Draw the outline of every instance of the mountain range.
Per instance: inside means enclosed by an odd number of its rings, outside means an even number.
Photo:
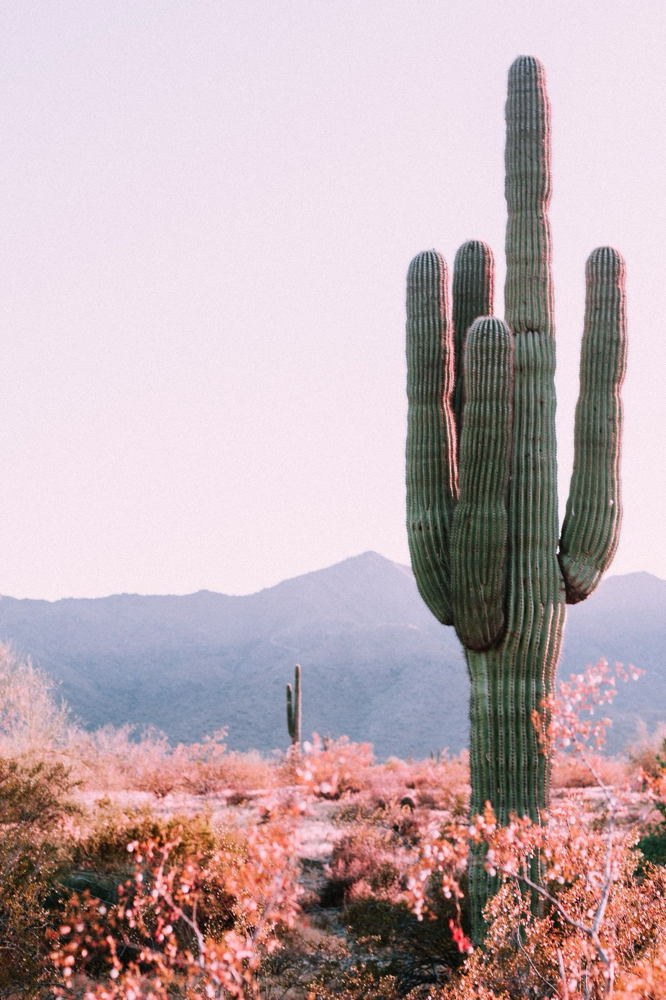
[[[373,742],[377,756],[426,756],[432,747],[458,751],[468,743],[468,682],[462,653],[453,629],[441,626],[422,603],[411,570],[370,551],[325,569],[291,579],[250,596],[231,596],[205,591],[185,596],[143,596],[126,594],[94,599],[64,599],[53,602],[0,597],[0,636],[52,676],[76,716],[87,728],[128,723],[158,727],[174,741],[193,741],[226,726],[230,748],[267,750],[286,746],[285,684],[293,678],[293,663],[301,662],[303,678],[303,731]],[[666,582],[645,572],[608,578],[588,601],[569,609],[560,674],[565,677],[602,657],[643,668],[645,675],[636,683],[620,684],[617,698],[608,713],[614,720],[608,748],[617,752],[634,736],[639,717],[651,728],[666,718]]]

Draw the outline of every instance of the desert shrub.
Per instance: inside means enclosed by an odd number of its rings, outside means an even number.
[[[68,749],[71,761],[72,770],[84,788],[104,791],[113,791],[134,788],[136,781],[136,766],[132,754],[137,744],[130,739],[136,728],[129,725],[116,728],[109,725],[90,732],[75,727],[71,728],[68,735]]]
[[[314,984],[309,994],[312,1000],[368,1000],[395,1000],[398,995],[395,978],[391,976],[383,976],[368,968],[363,967],[343,972],[332,983],[327,979]]]
[[[625,970],[621,971],[618,977],[615,992],[616,1000],[659,1000],[666,995],[666,944],[662,941],[653,949],[639,958]]]
[[[350,901],[345,908],[344,917],[347,930],[354,940],[357,950],[361,949],[366,955],[363,967],[370,968],[381,977],[391,977],[393,988],[392,996],[403,997],[420,985],[440,985],[450,980],[453,973],[461,965],[463,958],[451,935],[449,921],[455,919],[455,906],[434,886],[430,901],[435,919],[419,922],[411,909],[403,902],[368,896]]]
[[[164,733],[151,728],[138,733],[133,725],[117,728],[105,727],[94,732],[72,731],[70,735],[70,751],[75,772],[85,787],[99,791],[135,790],[149,792],[159,799],[176,792],[205,796],[231,790],[242,792],[274,787],[281,777],[278,763],[264,758],[257,752],[240,753],[227,751],[223,729],[197,743],[172,745]]]
[[[0,642],[0,754],[6,758],[25,757],[42,758],[56,751],[62,751],[66,745],[70,720],[67,708],[57,697],[55,684],[44,672],[34,666],[29,659],[19,657],[10,644]]]
[[[58,699],[56,685],[27,659],[18,656],[9,645],[0,643],[0,756],[7,758],[25,758],[34,762],[59,760],[81,787],[98,791],[147,791],[161,799],[174,791],[206,796],[229,788],[252,790],[273,786],[279,778],[279,766],[255,753],[227,753],[224,729],[195,743],[172,746],[165,734],[151,727],[138,732],[137,726],[103,727],[93,732],[87,732],[72,722],[66,704]]]
[[[24,826],[3,829],[0,838],[0,944],[0,995],[22,994],[33,995],[52,978],[52,968],[49,959],[50,947],[44,931],[52,921],[52,910],[58,903],[57,885],[61,859],[57,848],[47,841],[36,839]]]
[[[638,847],[645,859],[649,862],[660,865],[666,865],[666,739],[664,739],[659,752],[655,752],[653,758],[647,761],[651,765],[649,769],[641,773],[643,784],[648,794],[655,811],[660,816],[660,820],[648,824],[643,836],[638,843]]]
[[[207,997],[242,997],[253,981],[263,955],[279,947],[278,928],[293,926],[297,907],[296,863],[289,821],[257,827],[243,836],[218,837],[213,852],[192,853],[188,844],[173,830],[162,829],[156,838],[126,843],[126,854],[134,863],[133,873],[118,889],[118,904],[109,908],[86,896],[75,898],[54,939],[53,957],[66,982],[76,973],[93,973],[98,985],[87,993],[88,997],[142,996],[142,983],[149,979],[153,997],[165,998],[173,991],[193,995],[203,992]]]
[[[90,734],[80,734],[79,755],[87,772],[85,781],[86,787],[108,790],[117,789],[147,791],[159,798],[164,797],[176,789],[180,779],[179,769],[166,735],[150,727],[137,734],[136,727],[127,725],[115,731],[111,726]]]
[[[638,841],[637,846],[641,854],[646,861],[653,864],[662,866],[666,865],[666,824],[660,824],[653,827]]]
[[[375,827],[380,837],[395,833],[402,843],[410,847],[418,843],[423,823],[423,815],[411,793],[406,793],[399,799],[395,796],[387,800],[382,797],[377,804],[373,796],[359,795],[351,797],[334,813],[333,820],[339,825],[345,827],[351,826],[355,831],[365,827]]]
[[[370,821],[378,815],[378,808],[376,804],[367,798],[359,796],[354,796],[343,802],[333,815],[333,820],[342,825],[352,825],[358,823]]]
[[[379,898],[392,898],[396,894],[411,859],[409,851],[392,830],[369,823],[361,823],[354,826],[352,830],[337,841],[333,847],[331,860],[327,870],[327,881],[321,894],[322,906],[340,906],[351,898],[372,895]]]
[[[360,792],[364,810],[369,813],[399,805],[403,800],[411,802],[413,807],[420,806],[441,811],[459,811],[466,812],[469,798],[469,764],[468,755],[466,751],[451,759],[445,751],[436,762],[430,759],[409,763],[394,757],[381,764],[376,764],[367,771],[365,786]]]
[[[78,732],[73,736],[71,750],[79,760],[84,783],[90,788],[107,790],[130,789],[149,792],[161,799],[176,790],[202,795],[215,791],[223,785],[222,762],[225,755],[224,731],[219,732],[199,743],[171,745],[166,734],[150,727],[137,734],[136,727],[127,725],[117,729],[106,727],[93,733]]]
[[[231,751],[226,754],[221,762],[220,776],[223,788],[250,791],[275,788],[280,776],[280,769],[277,761],[264,758],[258,751],[239,752]]]
[[[178,744],[171,753],[171,760],[180,775],[175,787],[196,795],[206,795],[218,791],[225,786],[224,768],[226,755],[225,730],[221,730],[210,736],[206,736],[202,742],[189,744]]]
[[[581,788],[597,786],[600,780],[608,787],[624,785],[630,779],[629,768],[629,763],[626,759],[609,757],[601,753],[592,753],[588,755],[589,759],[585,760],[578,755],[567,753],[559,754],[553,764],[551,784],[553,789]]]
[[[420,803],[431,808],[449,811],[458,807],[460,793],[467,799],[469,792],[469,751],[464,751],[451,758],[445,750],[437,760],[428,759],[414,763],[411,767],[411,783],[419,795]]]
[[[582,928],[593,925],[588,911],[597,912],[600,897],[583,877],[581,857],[570,868],[562,886],[555,878],[549,887],[554,903],[543,917],[532,913],[530,897],[522,891],[516,880],[507,879],[485,910],[489,925],[484,949],[476,949],[468,959],[455,983],[441,993],[442,1000],[467,1000],[478,995],[478,988],[515,999],[539,996],[562,996],[564,983],[570,1000],[586,996],[598,998],[614,995],[609,990],[609,975],[634,966],[640,956],[648,956],[659,944],[666,912],[663,875],[653,872],[639,885],[633,877],[635,864],[626,844],[618,860],[614,887],[600,931],[600,946],[609,958],[611,968],[601,960],[598,946]],[[579,926],[569,923],[564,914]]]
[[[664,748],[666,744],[666,723],[660,723],[650,733],[644,720],[639,720],[637,724],[636,737],[627,748],[627,754],[632,765],[639,774],[657,778],[662,772],[662,766],[661,762],[664,756]]]
[[[334,982],[330,982],[328,977],[324,980],[313,984],[309,995],[312,1000],[368,1000],[395,1000],[398,995],[396,982],[394,977],[380,974],[367,968],[363,967],[341,973]]]
[[[358,822],[335,843],[325,883],[320,893],[321,906],[342,908],[341,916],[354,947],[354,953],[364,955],[364,970],[379,979],[385,978],[382,989],[387,991],[390,978],[393,992],[381,995],[403,996],[419,984],[445,982],[461,961],[461,955],[452,937],[449,922],[460,917],[460,910],[452,896],[447,897],[436,879],[430,881],[425,889],[429,903],[429,920],[422,922],[407,903],[405,892],[409,875],[416,858],[415,848],[421,828],[413,811],[403,806],[402,813],[414,826],[414,837],[407,840],[395,826],[385,825],[391,809],[382,811],[383,824],[379,825],[376,815],[367,821]],[[351,982],[346,982],[344,989],[351,990]]]
[[[647,864],[640,879],[636,877],[635,830],[614,831],[611,825],[598,830],[590,828],[575,802],[567,801],[552,810],[549,826],[540,827],[525,820],[516,820],[507,827],[498,827],[490,810],[472,824],[471,835],[481,837],[488,846],[484,864],[490,876],[500,881],[499,890],[486,906],[487,931],[483,949],[473,949],[460,929],[465,918],[449,920],[460,947],[470,953],[459,975],[436,997],[463,1000],[485,995],[515,998],[567,996],[572,1000],[586,996],[598,998],[614,995],[609,990],[612,978],[657,950],[666,920],[666,873]],[[420,862],[411,874],[407,896],[414,897],[416,914],[427,914],[431,906],[427,888],[435,878],[441,878],[444,889],[461,889],[455,869],[461,858],[466,831],[458,831],[458,844],[443,837],[423,843]],[[540,883],[532,882],[535,856],[541,859]]]
[[[72,787],[68,772],[61,762],[52,763],[0,758],[0,993],[22,990],[23,994],[38,991],[50,976],[49,948],[44,932],[60,902],[59,876],[63,863],[63,848],[52,836],[74,810],[69,800]]]
[[[459,870],[469,841],[473,846],[472,863],[481,864],[499,889],[486,906],[487,930],[483,948],[474,949],[465,935],[461,919],[450,922],[460,948],[469,954],[459,975],[435,996],[443,998],[560,996],[570,999],[612,997],[614,978],[635,967],[643,976],[646,961],[657,955],[666,919],[666,872],[647,863],[637,872],[635,845],[640,832],[630,819],[621,825],[622,817],[631,815],[631,803],[622,788],[611,790],[599,770],[595,750],[603,741],[605,720],[589,721],[595,706],[610,700],[616,681],[604,662],[560,685],[560,696],[543,705],[548,711],[534,720],[539,728],[544,717],[550,719],[545,733],[550,745],[574,750],[596,780],[604,811],[592,822],[582,794],[566,796],[552,808],[546,824],[515,817],[504,828],[497,824],[489,806],[465,828],[449,825],[422,839],[418,861],[411,873],[406,895],[418,916],[428,914],[427,887],[435,877],[454,899],[460,892]],[[654,777],[648,790],[657,809],[666,801],[664,778]],[[627,680],[637,672],[617,670]]]
[[[368,787],[370,772],[374,759],[371,745],[366,743],[360,744],[350,742],[347,737],[323,742],[315,733],[312,742],[304,742],[302,754],[288,754],[283,765],[283,770],[287,780],[294,780],[318,797],[336,800],[349,793],[356,793]]]
[[[61,762],[49,763],[41,761],[33,763],[12,759],[0,758],[0,826],[23,826],[31,829],[34,833],[48,830],[65,815],[74,813],[77,809],[69,799],[75,783],[70,780],[69,772]]]
[[[337,982],[344,968],[349,968],[352,959],[346,938],[340,934],[332,934],[326,930],[318,927],[307,917],[297,919],[293,926],[280,928],[279,934],[281,947],[263,955],[257,974],[258,996],[265,1000],[285,1000],[292,997],[302,1000],[313,997],[315,986],[320,983],[331,985]]]
[[[166,819],[156,817],[148,810],[126,810],[114,805],[109,801],[102,801],[97,807],[97,815],[89,825],[84,834],[71,845],[69,855],[72,871],[93,873],[102,878],[113,878],[116,885],[125,880],[133,868],[133,861],[127,849],[127,844],[139,842],[167,842],[176,844],[171,853],[173,859],[179,859],[189,854],[205,860],[212,856],[218,844],[218,833],[214,830],[208,813],[199,813],[192,817],[175,814]]]

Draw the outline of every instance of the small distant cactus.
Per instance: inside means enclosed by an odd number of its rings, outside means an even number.
[[[291,739],[292,747],[300,751],[301,737],[301,668],[299,664],[295,664],[295,678],[293,690],[291,684],[287,684],[286,689],[286,699],[288,732]]]

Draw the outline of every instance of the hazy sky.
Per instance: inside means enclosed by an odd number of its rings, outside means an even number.
[[[460,241],[479,237],[492,243],[504,274],[503,117],[507,68],[517,54],[535,54],[545,63],[553,108],[554,196],[552,209],[558,334],[560,510],[563,515],[570,468],[587,253],[602,242],[618,246],[628,261],[630,349],[623,465],[625,517],[615,573],[645,569],[666,578],[666,145],[666,6],[662,0],[525,0],[189,0],[79,0],[6,0],[0,6],[1,259],[0,593],[21,597],[99,596],[114,592],[249,592],[368,549],[408,562],[404,520],[404,279],[415,252],[435,246],[451,261]]]

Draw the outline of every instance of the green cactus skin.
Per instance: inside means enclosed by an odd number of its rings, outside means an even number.
[[[408,540],[419,592],[430,610],[443,625],[453,624],[450,582],[451,577],[449,556],[454,507],[458,499],[456,425],[462,419],[463,389],[461,354],[467,327],[478,317],[493,312],[494,263],[491,249],[479,241],[469,241],[460,248],[455,258],[453,283],[456,290],[454,324],[448,302],[448,269],[443,257],[435,251],[420,254],[413,260],[408,273],[408,453],[413,459],[407,463]]]
[[[455,380],[452,396],[452,404],[459,443],[461,438],[464,403],[463,363],[465,339],[469,328],[477,317],[489,316],[493,313],[494,297],[494,259],[492,251],[484,242],[474,240],[464,243],[457,251],[454,262],[453,279],[453,303],[452,307],[454,328]]]
[[[408,274],[407,337],[408,367],[408,453],[413,457],[407,467],[408,540],[419,592],[430,610],[443,625],[453,624],[450,590],[449,537],[457,492],[455,424],[451,401],[455,375],[453,329],[447,295],[448,269],[442,256],[434,251],[417,256],[411,263]]]
[[[626,335],[625,268],[623,258],[613,248],[601,248],[592,252],[586,266],[587,286],[585,320],[581,356],[580,391],[575,420],[575,459],[560,546],[559,560],[566,586],[567,603],[576,603],[588,597],[596,587],[613,558],[617,547],[622,511],[620,484],[620,452],[622,421],[622,405],[620,390],[626,367],[627,340]]]
[[[291,683],[286,685],[286,700],[288,733],[291,739],[292,747],[300,750],[301,738],[301,668],[299,664],[295,664],[295,678],[293,691]]]
[[[459,495],[453,518],[451,574],[453,608],[456,631],[464,646],[472,650],[485,650],[501,637],[505,624],[504,609],[505,575],[508,535],[507,495],[510,467],[513,403],[514,342],[510,329],[498,319],[480,318],[470,326],[464,350],[465,393],[465,419],[460,442]]]
[[[550,226],[547,212],[551,195],[551,144],[550,107],[545,85],[545,73],[541,64],[533,57],[518,57],[510,67],[506,108],[505,185],[508,215],[505,246],[507,271],[505,285],[505,320],[515,334],[531,331],[554,335],[554,318],[551,264],[552,251]]]
[[[551,692],[560,651],[567,602],[575,603],[591,594],[616,551],[621,515],[619,464],[622,409],[619,395],[626,366],[625,267],[614,248],[597,248],[588,259],[586,313],[581,358],[581,387],[575,422],[575,457],[569,500],[558,553],[555,411],[555,351],[550,229],[547,212],[550,199],[550,111],[542,65],[533,57],[519,57],[510,68],[506,109],[506,196],[508,211],[506,246],[505,323],[487,316],[492,306],[492,254],[481,242],[465,244],[457,254],[453,282],[455,334],[451,326],[445,262],[435,250],[419,254],[410,265],[407,297],[408,425],[407,448],[407,526],[414,573],[424,601],[443,624],[454,624],[465,649],[471,685],[470,721],[471,815],[478,815],[489,801],[500,823],[506,824],[513,813],[540,822],[549,800],[550,762],[534,720],[543,717],[543,698]],[[482,910],[494,884],[482,867],[483,846],[473,848],[469,868],[474,940],[481,942],[484,930]]]

